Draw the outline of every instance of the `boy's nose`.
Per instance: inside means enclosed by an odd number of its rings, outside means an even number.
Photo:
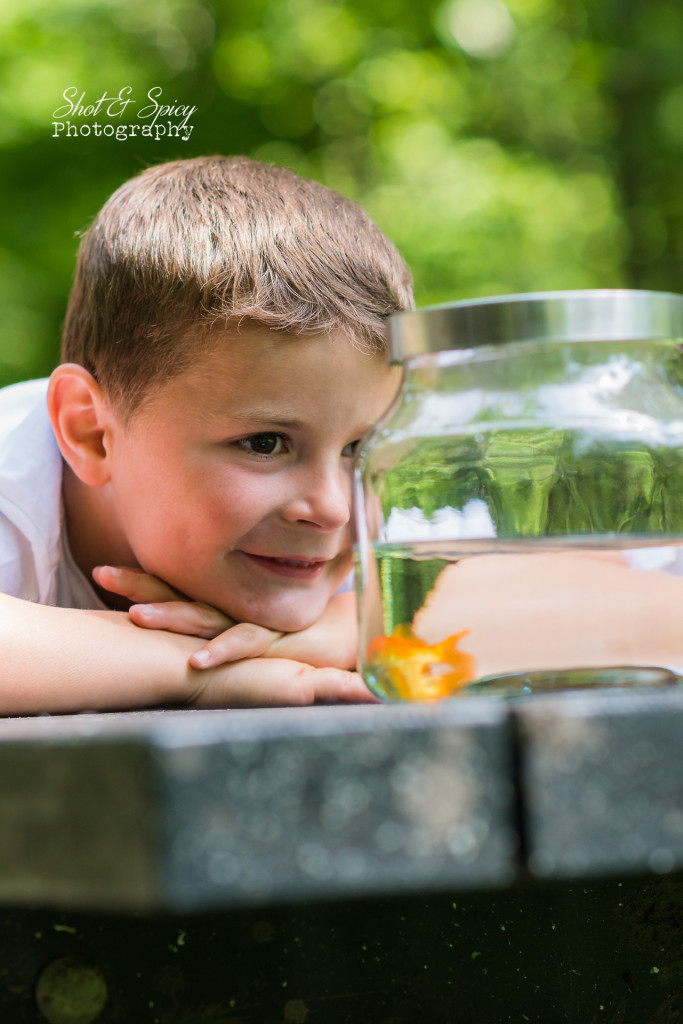
[[[284,510],[285,518],[291,522],[309,522],[326,531],[338,530],[349,523],[351,515],[351,483],[349,475],[340,468],[322,469],[318,467],[309,469],[299,480],[299,485],[294,491]]]

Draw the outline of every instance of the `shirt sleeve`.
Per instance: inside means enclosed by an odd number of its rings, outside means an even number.
[[[28,538],[4,516],[0,514],[0,592],[9,595],[36,602],[40,600],[40,588],[32,546]]]
[[[336,589],[335,594],[339,594],[349,592],[354,589],[354,573],[352,570],[348,575],[337,590]]]

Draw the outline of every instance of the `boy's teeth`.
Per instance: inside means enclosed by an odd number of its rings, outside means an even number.
[[[306,561],[282,558],[274,558],[275,561],[281,564],[289,565],[299,567],[309,567],[313,566],[317,564],[315,561],[311,562]]]

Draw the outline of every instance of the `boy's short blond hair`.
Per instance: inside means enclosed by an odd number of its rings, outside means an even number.
[[[120,187],[108,200],[82,240],[63,333],[62,361],[82,364],[98,380],[110,400],[128,416],[138,408],[154,387],[191,366],[193,355],[214,341],[216,327],[238,329],[254,324],[290,334],[343,331],[359,346],[374,352],[384,347],[384,323],[390,314],[413,306],[411,273],[394,247],[356,203],[291,171],[245,158],[217,156],[177,161],[150,168]]]

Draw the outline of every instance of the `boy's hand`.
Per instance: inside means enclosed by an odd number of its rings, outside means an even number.
[[[128,611],[129,616],[136,625],[209,638],[213,637],[235,625],[234,621],[213,607],[199,602],[192,601],[157,577],[138,569],[107,566],[101,566],[94,569],[92,575],[98,585],[104,589],[128,599],[132,604]]]
[[[135,569],[104,566],[93,570],[93,576],[98,585],[134,602],[128,612],[129,618],[137,625],[145,628],[158,629],[206,638],[210,641],[191,656],[188,663],[194,668],[203,669],[247,658],[261,657],[293,659],[318,668],[334,667],[348,669],[355,668],[357,639],[354,596],[350,594],[337,595],[331,598],[324,613],[315,624],[297,633],[285,634],[251,623],[238,623],[210,605],[189,600],[158,578]]]
[[[304,706],[315,704],[366,703],[378,703],[358,674],[336,668],[320,668],[283,658],[258,658],[239,661],[194,673],[195,689],[186,701],[189,706],[200,708],[226,708]]]
[[[209,668],[224,663],[265,655],[272,643],[282,634],[251,623],[238,623],[210,605],[189,600],[160,579],[137,569],[106,566],[93,569],[93,577],[98,585],[133,602],[127,613],[131,621],[143,628],[164,630],[209,639],[216,638],[214,643],[206,645],[191,656],[188,663],[194,668]]]

